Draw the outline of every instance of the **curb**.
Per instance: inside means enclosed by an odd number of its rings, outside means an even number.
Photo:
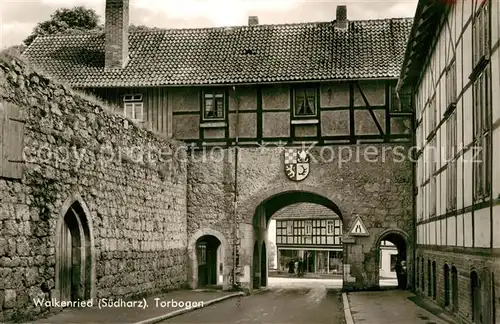
[[[348,300],[346,292],[342,293],[343,305],[346,324],[354,324],[354,322],[350,309],[349,301]]]
[[[164,320],[184,314],[217,303],[234,297],[245,296],[244,292],[239,292],[233,294],[220,297],[203,303],[203,306],[199,306],[186,309],[181,309],[170,312],[164,315],[159,316],[141,321],[132,324],[150,324],[157,323]]]
[[[269,291],[269,288],[265,287],[264,288],[260,288],[252,292],[251,295],[254,295],[259,294],[264,292]]]

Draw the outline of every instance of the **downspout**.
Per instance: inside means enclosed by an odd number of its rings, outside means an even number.
[[[233,93],[235,97],[236,105],[235,104],[236,113],[235,130],[235,134],[234,151],[235,149],[234,158],[234,183],[233,220],[233,288],[238,288],[239,284],[238,285],[236,281],[237,277],[237,244],[237,211],[238,189],[238,157],[239,127],[239,98],[236,94],[236,89],[233,85]]]
[[[416,263],[417,233],[417,224],[416,205],[417,201],[416,196],[418,191],[416,186],[417,182],[417,173],[416,171],[417,163],[414,156],[412,156],[412,198],[413,230],[412,228],[413,234],[413,258],[412,262],[413,266],[412,272],[413,274],[411,283],[412,285],[412,291],[416,293],[416,267],[418,266]],[[410,90],[411,95],[410,100],[411,109],[412,113],[412,121],[411,125],[412,133],[412,147],[416,148],[416,113],[414,97],[414,91],[413,86]]]

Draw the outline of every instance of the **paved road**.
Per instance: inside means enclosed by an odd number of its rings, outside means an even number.
[[[221,324],[232,323],[272,323],[301,324],[305,323],[338,324],[345,324],[344,317],[341,292],[337,290],[328,290],[324,287],[316,287],[312,288],[270,288],[266,291],[245,297],[232,299],[173,318],[160,323],[217,323]]]
[[[268,287],[285,288],[285,287],[292,288],[308,288],[317,287],[319,288],[324,287],[332,289],[342,289],[342,279],[329,279],[321,278],[323,279],[309,278],[296,278],[272,277],[268,277]],[[381,279],[380,282],[380,286],[382,287],[397,286],[397,279]]]

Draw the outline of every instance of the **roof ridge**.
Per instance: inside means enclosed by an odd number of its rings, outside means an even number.
[[[330,21],[321,21],[301,22],[297,22],[277,24],[261,24],[253,26],[243,25],[220,26],[208,27],[193,27],[174,28],[146,27],[152,29],[142,30],[136,30],[129,33],[131,34],[139,34],[143,33],[148,34],[163,33],[169,31],[191,31],[214,30],[222,30],[241,29],[245,28],[250,29],[254,29],[274,27],[280,27],[299,26],[316,25],[333,24],[335,20]],[[67,33],[63,32],[55,34],[43,35],[36,36],[38,38],[68,37],[87,35],[101,35],[105,33],[105,30],[97,30],[79,30],[75,33]],[[409,21],[413,20],[413,17],[392,17],[390,18],[362,19],[354,20],[349,20],[350,23],[361,23],[380,22],[387,21],[385,22],[398,21]]]

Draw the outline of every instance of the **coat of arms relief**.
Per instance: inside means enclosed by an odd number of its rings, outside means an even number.
[[[287,177],[291,180],[296,181],[301,181],[305,179],[309,175],[310,171],[310,159],[309,154],[306,150],[300,149],[285,149],[284,162],[285,173]]]

